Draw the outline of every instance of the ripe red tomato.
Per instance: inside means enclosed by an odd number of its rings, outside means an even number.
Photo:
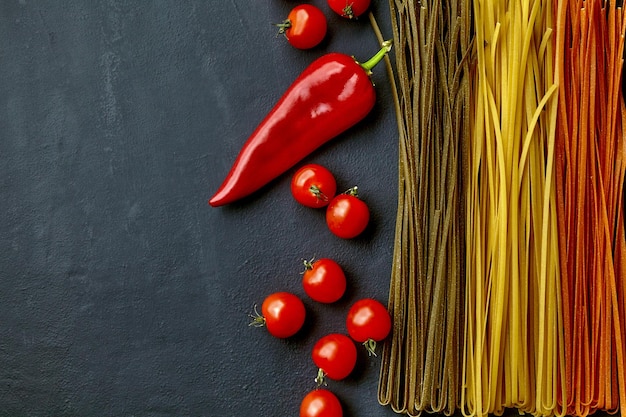
[[[358,300],[350,309],[347,315],[346,323],[348,334],[356,341],[364,344],[370,354],[375,354],[376,342],[385,339],[391,331],[392,324],[390,315],[386,307],[378,301],[370,298]]]
[[[324,377],[328,377],[334,380],[341,380],[347,377],[353,370],[356,364],[357,356],[357,351],[354,342],[349,337],[342,334],[335,333],[331,333],[318,340],[314,346],[312,352],[312,360],[319,369],[317,381],[319,385],[323,384]]]
[[[347,18],[352,19],[362,15],[362,14],[366,12],[370,5],[370,0],[328,0],[328,4],[332,10],[341,16]]]
[[[293,8],[288,15],[286,20],[277,25],[279,28],[279,34],[284,34],[291,45],[299,49],[310,49],[317,45],[323,40],[326,35],[327,29],[327,21],[323,12],[318,8],[309,4],[302,4]]]
[[[343,417],[343,412],[341,404],[338,398],[331,392],[325,389],[316,389],[308,393],[301,402],[300,411],[300,417]]]
[[[305,269],[302,281],[304,290],[312,299],[321,303],[332,303],[339,300],[343,295],[346,289],[346,278],[343,270],[339,264],[332,259],[324,258],[314,261],[304,261]]]
[[[326,168],[317,164],[307,164],[296,171],[291,182],[291,192],[296,201],[305,206],[313,208],[318,208],[326,206],[335,195],[336,191],[336,181],[332,173]]]
[[[354,238],[363,232],[369,223],[370,215],[369,209],[366,203],[359,199],[357,195],[357,187],[354,187],[345,193],[337,195],[328,205],[326,213],[326,218],[327,224],[331,232],[339,237],[347,239]]]
[[[304,324],[306,313],[305,306],[299,297],[293,294],[286,292],[277,292],[266,297],[262,305],[261,315],[257,314],[252,316],[253,320],[250,324],[258,327],[265,326],[270,334],[278,338],[286,338],[292,336],[298,332]]]

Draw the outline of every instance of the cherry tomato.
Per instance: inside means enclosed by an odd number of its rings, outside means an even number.
[[[266,297],[262,305],[261,316],[257,313],[252,316],[253,320],[250,325],[258,327],[265,326],[270,334],[278,338],[286,338],[292,336],[298,332],[304,324],[306,313],[305,306],[299,297],[293,294],[286,292],[277,292]]]
[[[335,196],[336,190],[336,181],[333,175],[329,170],[322,166],[317,164],[308,164],[297,170],[292,179],[291,186],[291,192],[296,201],[307,207],[316,208],[327,206],[331,199]]]
[[[370,5],[370,0],[328,0],[328,4],[332,10],[341,16],[347,18],[352,19],[362,15],[362,14],[366,12]]]
[[[343,412],[341,404],[338,398],[331,392],[325,389],[318,388],[308,393],[301,402],[300,411],[300,417],[343,417]]]
[[[288,15],[286,20],[277,25],[279,28],[279,34],[284,34],[290,44],[296,48],[301,49],[309,49],[315,47],[323,40],[326,35],[327,29],[327,21],[323,12],[318,8],[309,4],[302,4],[293,8]]]
[[[316,379],[319,385],[323,384],[326,376],[334,380],[341,380],[347,377],[353,370],[356,364],[357,356],[357,351],[354,342],[346,335],[335,333],[331,333],[318,340],[314,346],[312,352],[312,360],[319,369],[318,376]]]
[[[370,298],[358,300],[349,310],[346,322],[348,334],[357,342],[363,343],[370,354],[375,354],[376,342],[381,341],[387,337],[391,330],[391,317],[386,307],[378,301]]]
[[[339,264],[332,259],[324,258],[314,261],[304,261],[305,269],[302,281],[304,290],[312,299],[321,303],[332,303],[339,300],[343,295],[346,289],[346,278],[343,270]]]
[[[354,187],[345,193],[337,195],[328,205],[326,213],[326,218],[327,224],[331,232],[339,237],[347,239],[354,238],[363,232],[369,223],[370,215],[369,209],[365,202],[359,199],[357,195],[357,187]]]

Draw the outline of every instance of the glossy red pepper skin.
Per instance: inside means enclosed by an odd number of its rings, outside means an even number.
[[[285,172],[322,145],[362,120],[372,109],[376,100],[376,93],[370,78],[369,68],[356,62],[353,57],[339,53],[329,53],[312,62],[292,84],[269,113],[262,121],[245,143],[221,186],[209,201],[210,205],[216,207],[231,203],[255,192]]]

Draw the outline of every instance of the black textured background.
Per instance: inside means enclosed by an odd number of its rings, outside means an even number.
[[[324,0],[312,1],[328,15],[329,33],[322,46],[305,52],[292,48],[271,24],[282,21],[296,1],[274,0],[146,1],[142,0],[60,1],[4,0],[0,2],[0,232],[0,416],[296,416],[301,398],[313,387],[316,370],[309,357],[314,340],[331,331],[345,332],[344,316],[351,303],[364,296],[387,300],[397,196],[397,133],[386,71],[380,65],[373,76],[379,95],[376,107],[367,119],[304,161],[324,164],[335,173],[340,190],[356,185],[372,210],[372,224],[363,237],[348,242],[334,237],[326,228],[323,213],[296,205],[288,191],[291,171],[245,201],[222,208],[209,208],[207,200],[220,184],[244,140],[294,78],[311,61],[327,51],[346,52],[364,61],[379,48],[367,18],[348,23],[332,13]],[[344,266],[349,282],[348,294],[336,305],[322,306],[304,298],[309,314],[304,330],[289,341],[274,339],[263,329],[249,328],[247,314],[272,291],[288,290],[304,296],[300,283],[301,260],[313,257],[332,257]],[[340,397],[347,417],[395,415],[389,408],[377,405],[376,394],[380,359],[361,354],[356,372],[346,380],[328,385]],[[372,8],[387,38],[391,37],[387,1],[374,1]]]

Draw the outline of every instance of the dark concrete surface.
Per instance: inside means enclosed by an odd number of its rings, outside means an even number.
[[[300,207],[289,192],[290,171],[245,201],[221,208],[210,208],[206,202],[221,183],[244,140],[300,71],[314,59],[327,51],[345,52],[365,60],[379,48],[367,18],[351,23],[333,14],[323,0],[313,0],[328,16],[329,32],[323,45],[307,52],[292,48],[271,24],[280,22],[297,2],[285,0],[142,1],[138,0],[58,1],[7,0],[0,2],[0,213],[0,416],[297,416],[301,398],[314,386],[315,369],[309,354],[316,339],[329,332],[345,332],[344,318],[350,303],[367,296],[387,302],[397,196],[397,131],[385,67],[379,65],[373,76],[379,96],[376,107],[364,121],[303,161],[323,164],[336,174],[339,190],[356,185],[372,212],[372,223],[363,236],[349,242],[332,236],[325,226],[323,212]],[[284,289],[303,296],[309,314],[304,329],[291,340],[275,340],[264,329],[248,328],[248,314],[268,293]],[[369,358],[361,350],[357,370],[346,380],[327,384],[341,399],[346,417],[395,415],[389,408],[378,405],[376,397],[380,358]],[[349,282],[347,295],[335,305],[319,305],[305,297],[300,282],[302,258],[332,257],[344,267]],[[372,8],[387,38],[391,37],[387,1],[374,1]]]

